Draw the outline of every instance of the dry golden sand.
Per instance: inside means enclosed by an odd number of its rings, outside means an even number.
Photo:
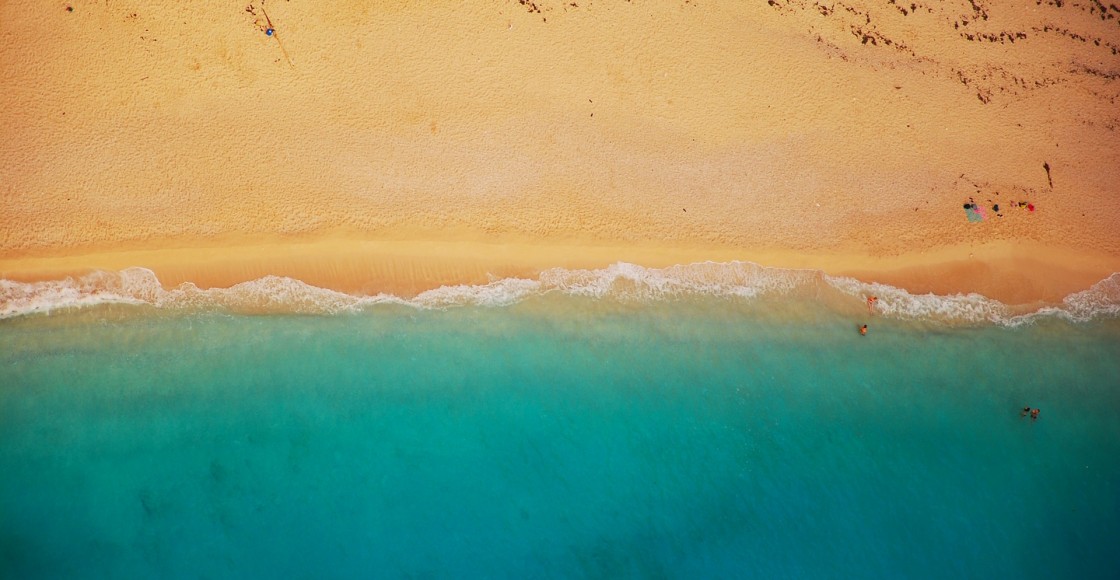
[[[689,261],[747,259],[774,266],[815,267],[921,291],[977,291],[1012,302],[1057,298],[1120,270],[1120,9],[1106,3],[959,0],[931,3],[689,0],[680,2],[320,2],[272,0],[247,6],[212,0],[185,3],[8,1],[0,12],[0,277],[24,280],[50,278],[94,268],[150,267],[169,286],[187,280],[214,287],[274,273],[348,291],[415,290],[502,275],[527,275],[552,266],[596,267],[621,260],[656,266]],[[968,223],[962,205],[970,196],[981,204],[1000,203],[1004,216]],[[263,7],[277,30],[273,38],[262,33]],[[1009,209],[1011,200],[1032,202],[1037,210]]]

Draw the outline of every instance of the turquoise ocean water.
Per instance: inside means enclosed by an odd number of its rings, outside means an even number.
[[[903,297],[880,291],[882,314],[869,319],[860,297],[814,279],[791,292],[665,292],[652,300],[635,280],[614,277],[630,298],[579,291],[533,293],[495,304],[426,308],[390,301],[344,311],[303,313],[307,288],[271,303],[254,293],[255,315],[221,301],[175,309],[149,296],[0,319],[0,578],[295,577],[682,577],[1115,578],[1120,565],[1120,318],[1041,316],[1018,324],[903,313]],[[29,289],[7,285],[7,305],[27,303]],[[976,301],[941,299],[944,308],[977,309]],[[1037,422],[1019,416],[1024,404],[1042,409]],[[866,338],[854,330],[865,321],[872,325]]]

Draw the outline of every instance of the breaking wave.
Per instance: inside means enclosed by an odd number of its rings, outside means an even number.
[[[914,294],[892,286],[827,275],[820,271],[771,268],[748,262],[706,262],[662,268],[648,268],[622,262],[595,270],[550,269],[542,272],[537,279],[503,278],[481,285],[443,286],[408,298],[384,293],[371,296],[353,295],[313,286],[291,278],[270,276],[224,288],[202,289],[189,282],[166,290],[151,270],[133,267],[119,272],[98,271],[82,277],[30,283],[0,280],[0,319],[103,304],[146,305],[161,309],[218,309],[232,312],[330,314],[360,311],[377,305],[394,304],[426,309],[439,309],[464,306],[509,306],[532,296],[553,293],[573,296],[634,301],[652,301],[697,296],[724,297],[753,300],[769,297],[791,296],[826,300],[834,304],[861,306],[868,295],[878,296],[877,315],[905,319],[924,319],[954,323],[1017,326],[1047,316],[1079,322],[1120,316],[1120,273],[1115,273],[1086,290],[1070,295],[1059,304],[1025,307],[1008,305],[978,294],[952,295]]]

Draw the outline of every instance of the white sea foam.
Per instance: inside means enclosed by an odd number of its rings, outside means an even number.
[[[852,278],[825,276],[827,283],[846,295],[864,300],[870,295],[878,298],[875,308],[877,315],[907,319],[934,319],[957,323],[1008,323],[1015,317],[1015,313],[1006,305],[1001,302],[975,293],[950,295],[920,294],[913,294],[903,289],[879,283],[866,283]]]
[[[725,297],[751,300],[769,296],[795,295],[804,298],[834,298],[833,303],[861,305],[868,295],[878,296],[877,315],[902,319],[923,319],[958,324],[993,324],[1016,326],[1045,317],[1057,317],[1077,322],[1120,316],[1120,272],[1112,275],[1086,290],[1069,296],[1060,304],[1016,308],[977,294],[955,295],[914,294],[892,286],[826,275],[819,271],[770,268],[747,262],[708,262],[651,269],[621,262],[602,269],[587,270],[554,268],[541,273],[538,279],[502,278],[483,285],[443,286],[409,298],[385,294],[358,296],[313,286],[291,278],[270,276],[224,288],[202,289],[188,282],[166,290],[151,270],[135,267],[118,272],[96,272],[78,278],[30,283],[0,280],[0,319],[103,304],[147,305],[161,309],[214,309],[237,312],[276,312],[330,314],[360,311],[384,303],[431,309],[471,306],[501,307],[511,305],[533,296],[552,293],[574,296],[630,301],[652,301],[697,296]]]
[[[1102,316],[1113,317],[1120,317],[1120,273],[1113,274],[1084,291],[1067,296],[1063,301],[1063,310],[1072,320],[1085,321]]]
[[[467,285],[445,286],[424,292],[410,300],[401,300],[399,302],[427,308],[443,308],[459,306],[507,306],[520,301],[527,297],[541,292],[542,284],[538,281],[515,278],[497,279],[485,285]]]
[[[545,289],[558,290],[570,295],[596,297],[614,297],[628,299],[661,299],[691,295],[753,297],[773,293],[786,293],[807,285],[820,278],[821,274],[815,271],[768,268],[747,262],[732,262],[726,263],[705,262],[685,265],[677,265],[661,269],[647,268],[627,263],[617,263],[604,269],[592,270],[551,269],[541,273],[540,281]]]

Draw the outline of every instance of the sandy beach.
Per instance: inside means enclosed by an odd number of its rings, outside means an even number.
[[[818,269],[922,292],[977,292],[1008,302],[1055,301],[1120,269],[1120,9],[1096,3],[979,2],[822,4],[805,1],[605,3],[528,1],[456,4],[260,2],[242,6],[209,0],[186,5],[115,2],[4,2],[0,10],[0,278],[23,281],[54,279],[95,269],[151,268],[165,285],[226,286],[272,273],[347,292],[411,294],[438,286],[533,274],[552,267],[601,267],[621,260],[652,267],[701,261],[749,260],[768,266]]]

